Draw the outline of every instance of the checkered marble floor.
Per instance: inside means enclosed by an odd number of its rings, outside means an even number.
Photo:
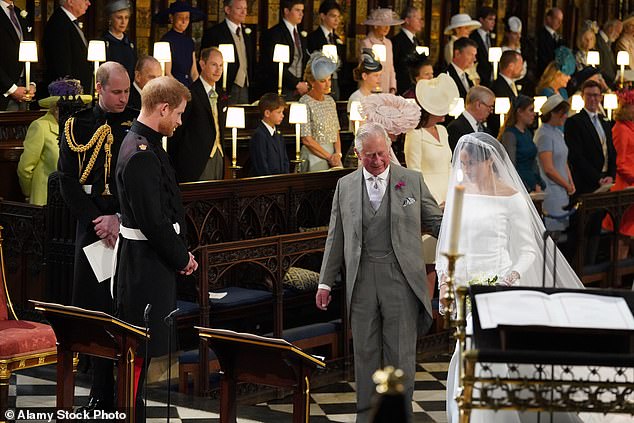
[[[449,357],[442,357],[436,361],[420,363],[417,368],[415,391],[413,399],[414,422],[446,422],[445,407],[445,387]],[[9,392],[10,396],[9,404],[16,409],[28,409],[40,412],[54,412],[56,387],[54,380],[54,367],[48,365],[48,368],[30,369],[13,376]],[[311,394],[310,414],[312,423],[333,422],[355,422],[355,401],[354,382],[341,382],[316,389]],[[218,401],[171,392],[170,422],[180,423],[219,422]],[[292,410],[291,399],[287,398],[251,406],[238,405],[238,422],[290,422]],[[167,416],[166,403],[167,390],[150,387],[148,391],[147,422],[165,422]],[[86,381],[79,377],[75,389],[75,404],[80,405],[86,403],[89,393]],[[38,420],[27,420],[34,423]]]

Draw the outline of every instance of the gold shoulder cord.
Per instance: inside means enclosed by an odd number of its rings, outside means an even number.
[[[79,168],[81,175],[79,180],[80,184],[84,184],[94,165],[105,139],[104,150],[106,154],[105,173],[105,190],[104,194],[110,194],[107,181],[110,174],[111,159],[112,155],[111,150],[111,146],[113,142],[113,137],[111,128],[107,123],[99,127],[89,141],[85,145],[79,144],[75,141],[73,128],[74,126],[74,118],[71,117],[66,121],[64,130],[68,146],[73,152],[80,153],[81,157],[78,154]],[[87,165],[84,170],[85,153],[93,147],[95,147]]]

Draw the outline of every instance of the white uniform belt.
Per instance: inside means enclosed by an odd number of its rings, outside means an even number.
[[[92,189],[93,185],[82,185],[82,188],[85,193],[89,195],[92,193]]]
[[[145,241],[147,238],[140,229],[136,229],[128,228],[120,224],[119,234],[124,238],[131,240]],[[174,231],[178,234],[180,234],[180,226],[178,222],[173,224]]]

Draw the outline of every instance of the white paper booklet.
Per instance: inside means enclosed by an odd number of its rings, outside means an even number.
[[[108,248],[103,240],[99,240],[83,248],[83,250],[96,277],[98,282],[102,282],[112,276],[113,256],[114,251],[112,248]]]
[[[528,290],[514,290],[481,294],[475,296],[480,322],[482,329],[491,329],[501,325],[527,326],[532,325],[571,328],[582,328],[634,330],[634,318],[624,298],[581,293],[558,293],[549,295],[543,292]]]

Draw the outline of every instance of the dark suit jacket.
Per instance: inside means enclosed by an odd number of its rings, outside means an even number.
[[[264,124],[260,121],[252,136],[249,144],[251,164],[251,176],[260,176],[289,173],[289,163],[283,139],[281,135],[277,130],[273,137]]]
[[[307,48],[310,53],[318,50],[320,51],[325,44],[330,44],[326,37],[320,25],[316,30],[308,34],[306,38],[307,42]],[[345,46],[342,41],[341,45],[338,43],[336,44],[338,56],[342,63],[345,61]],[[341,38],[335,33],[335,40],[341,40]]]
[[[467,91],[464,86],[462,81],[453,65],[450,63],[446,69],[446,73],[452,77],[458,88],[459,92],[461,98],[466,99]],[[467,74],[467,78],[470,88],[474,86],[473,82],[472,82]]]
[[[273,62],[273,57],[274,49],[276,44],[285,44],[289,46],[291,61],[294,54],[295,46],[294,41],[284,22],[282,21],[261,34],[260,42],[260,63],[262,67],[262,86],[269,92],[277,92],[278,74],[278,63]],[[296,78],[289,70],[290,63],[285,63],[283,67],[283,79],[282,84],[283,88],[290,91],[294,91],[296,86],[304,78]],[[298,27],[303,52],[302,61],[302,74],[308,61],[309,56],[306,38],[301,36],[301,31]]]
[[[615,56],[610,45],[603,39],[599,32],[596,36],[596,48],[599,52],[600,56],[600,67],[602,75],[607,84],[612,88],[615,88],[615,81],[618,65],[617,67]]]
[[[42,42],[42,49],[44,53],[46,65],[45,86],[56,79],[69,76],[80,80],[85,94],[92,93],[92,79],[93,73],[92,64],[87,61],[87,47],[84,43],[75,25],[59,6],[52,14],[45,27]]]
[[[204,170],[211,153],[216,135],[211,106],[208,95],[204,88],[200,78],[191,84],[190,88],[192,99],[188,104],[182,117],[183,125],[177,129],[168,144],[168,151],[175,169],[177,180],[181,182],[198,181]],[[224,93],[220,90],[221,83],[216,83],[216,89],[219,95],[217,107],[221,140],[224,132],[225,122],[225,111],[226,101],[222,100]]]
[[[512,105],[516,97],[511,88],[507,82],[503,77],[499,76],[491,85],[490,88],[494,93],[496,97],[508,97]],[[493,136],[497,137],[500,127],[500,120],[498,115],[491,113],[487,121],[488,129]]]
[[[609,122],[600,119],[606,137],[608,157],[607,173],[601,173],[604,162],[604,157],[599,136],[586,111],[583,108],[580,112],[567,119],[565,126],[565,139],[569,150],[568,159],[577,194],[591,193],[599,187],[599,179],[605,176],[616,176],[616,153],[613,145],[611,127]]]
[[[476,69],[480,77],[480,84],[489,87],[493,81],[493,68],[492,64],[488,59],[488,50],[479,32],[476,30],[470,34],[470,38],[476,42],[478,46],[476,59],[477,63]],[[491,39],[491,47],[495,46],[495,42]]]
[[[472,133],[474,132],[473,128],[469,122],[462,113],[459,117],[454,120],[447,126],[448,137],[449,145],[453,152],[459,140],[463,135]]]
[[[129,107],[136,110],[140,110],[141,108],[141,97],[140,93],[133,84],[133,82],[132,81],[130,89],[130,93],[127,106]]]
[[[226,20],[204,30],[201,45],[201,49],[213,46],[217,47],[221,44],[232,44],[234,47],[235,63],[228,63],[227,74],[227,81],[233,83],[236,77],[240,65],[237,50],[234,41]],[[256,59],[255,37],[254,33],[247,35],[242,31],[241,37],[245,45],[247,60],[247,73],[250,87],[254,82]],[[242,26],[243,30],[246,27]]]
[[[398,34],[391,38],[395,72],[396,72],[397,88],[397,93],[401,94],[411,87],[412,83],[409,74],[409,70],[406,64],[406,59],[409,54],[415,52],[415,47],[419,44],[415,37],[415,43],[412,43],[407,35],[401,30]]]
[[[563,39],[555,40],[546,29],[545,26],[541,26],[537,33],[537,75],[541,75],[548,64],[554,60],[554,52],[556,48],[562,45],[566,45]]]
[[[14,85],[18,85],[19,80],[24,67],[24,63],[18,61],[20,40],[12,23],[4,11],[0,11],[0,38],[2,41],[2,47],[0,50],[0,110],[5,110],[9,101],[9,97],[4,97],[4,93]],[[28,32],[28,24],[26,20],[20,16],[20,9],[16,6],[14,9],[22,30],[24,40],[28,40],[32,39],[32,33]]]

